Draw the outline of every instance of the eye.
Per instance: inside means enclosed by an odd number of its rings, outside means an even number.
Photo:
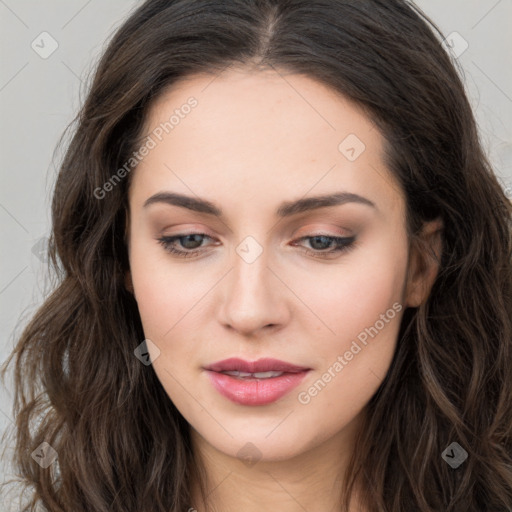
[[[195,256],[199,253],[204,252],[203,248],[199,250],[197,249],[205,238],[212,238],[205,234],[188,233],[188,234],[169,236],[165,236],[158,239],[159,243],[163,246],[166,251],[177,256],[186,258]],[[175,246],[175,241],[179,241],[186,250],[177,249]]]
[[[354,247],[356,237],[340,237],[319,234],[302,237],[297,241],[311,240],[312,249],[302,247],[306,253],[315,257],[324,258],[328,258],[349,250]],[[211,239],[211,237],[205,234],[195,233],[189,233],[187,234],[161,237],[157,239],[166,251],[179,257],[186,258],[194,257],[206,251],[200,246],[205,239]],[[185,249],[180,249],[176,247],[177,242]],[[296,241],[293,245],[297,245]]]
[[[339,237],[319,234],[317,235],[311,235],[300,238],[299,241],[310,240],[310,244],[313,248],[313,250],[304,247],[305,252],[315,257],[324,258],[336,257],[340,253],[346,252],[354,248],[356,238],[355,236],[347,237]]]

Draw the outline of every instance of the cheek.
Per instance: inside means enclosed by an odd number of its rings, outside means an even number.
[[[130,266],[135,297],[146,337],[163,341],[166,335],[170,335],[173,329],[199,301],[204,292],[204,283],[197,277],[197,273],[189,279],[186,272],[182,266],[170,263],[168,254],[155,242],[155,248],[146,244],[135,244],[131,247]]]
[[[315,379],[299,390],[303,394],[298,396],[300,404],[336,411],[340,421],[344,421],[358,413],[376,391],[387,373],[395,351],[400,324],[404,309],[402,292],[406,273],[407,257],[407,244],[396,239],[395,245],[384,242],[372,245],[372,250],[358,252],[351,260],[324,277],[309,280],[302,292],[308,296],[312,309],[319,312],[322,321],[329,329],[324,328],[322,338],[316,346],[322,363],[316,368]]]
[[[316,347],[322,363],[316,367],[313,377],[297,390],[296,399],[302,412],[303,421],[301,429],[313,431],[317,427],[314,418],[324,417],[322,434],[327,438],[337,432],[360,413],[376,392],[383,381],[390,367],[396,348],[397,340],[404,308],[399,300],[392,301],[395,294],[390,289],[390,279],[371,280],[372,288],[366,293],[362,293],[360,287],[354,295],[359,295],[360,303],[351,302],[349,295],[343,294],[346,301],[345,308],[338,309],[336,318],[333,314],[330,323],[337,334],[326,336]]]
[[[393,244],[383,239],[367,248],[360,248],[340,261],[340,263],[310,274],[306,273],[299,279],[294,279],[294,287],[298,295],[307,298],[307,303],[322,323],[326,338],[334,340],[330,345],[331,349],[346,341],[355,337],[364,329],[371,326],[396,303],[402,304],[407,264],[407,246],[404,240],[399,239]],[[394,315],[393,308],[389,316]]]

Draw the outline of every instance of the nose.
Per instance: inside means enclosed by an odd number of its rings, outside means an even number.
[[[235,253],[233,267],[226,278],[222,290],[221,304],[218,311],[220,324],[245,336],[258,336],[260,331],[275,330],[284,326],[288,321],[290,313],[287,300],[291,294],[275,270],[270,267],[265,250],[255,261],[248,262]]]

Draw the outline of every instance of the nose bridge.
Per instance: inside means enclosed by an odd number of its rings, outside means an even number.
[[[271,265],[270,251],[266,249],[253,236],[247,236],[236,248],[233,257],[233,270],[230,274],[224,296],[221,311],[221,322],[241,332],[248,333],[270,324],[275,325],[285,322],[285,306],[282,286],[279,286],[279,281],[274,275]]]

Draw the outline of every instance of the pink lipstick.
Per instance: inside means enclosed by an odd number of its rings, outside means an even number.
[[[243,405],[264,405],[274,402],[288,393],[294,388],[299,385],[311,368],[294,365],[277,359],[264,358],[253,362],[235,358],[229,358],[205,367],[210,381],[215,389],[222,395],[235,403]]]

